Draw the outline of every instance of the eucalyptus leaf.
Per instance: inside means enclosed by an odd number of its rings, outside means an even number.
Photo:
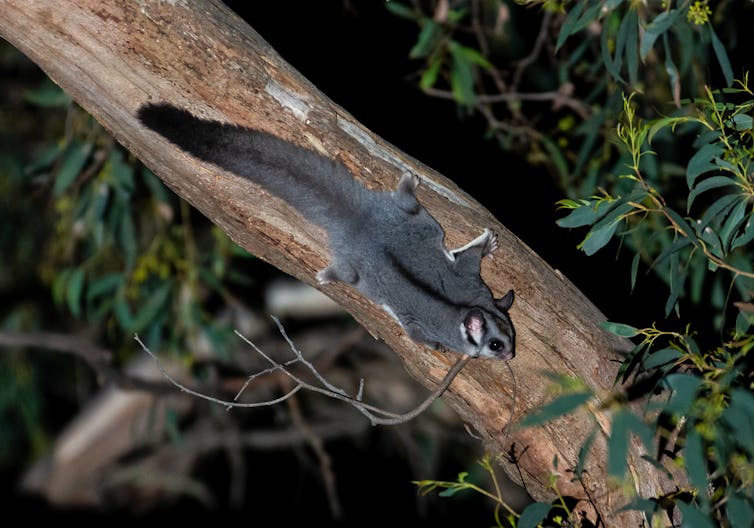
[[[414,11],[409,7],[401,3],[394,0],[391,0],[384,3],[386,9],[395,15],[405,19],[412,20],[416,19],[416,15]]]
[[[669,398],[664,407],[667,412],[679,414],[686,414],[693,404],[695,400],[696,393],[702,382],[700,378],[689,374],[676,373],[665,376],[662,382],[671,389],[672,393]]]
[[[473,65],[458,43],[452,42],[450,48],[452,61],[451,76],[451,87],[455,100],[460,104],[468,106],[472,105],[475,100],[473,69]]]
[[[745,245],[752,241],[754,238],[754,213],[750,213],[748,217],[744,226],[743,231],[738,237],[734,239],[731,245],[731,250],[732,250]]]
[[[48,167],[62,155],[65,151],[65,145],[59,142],[44,148],[39,152],[35,154],[34,157],[23,169],[27,175]]]
[[[691,158],[687,166],[686,178],[689,189],[693,187],[695,181],[698,176],[709,171],[718,170],[718,166],[711,161],[723,154],[725,149],[720,143],[709,143],[701,147]]]
[[[729,58],[725,47],[719,39],[714,30],[711,24],[707,24],[714,51],[715,54],[724,76],[728,87],[730,87],[733,83],[733,73]]]
[[[35,89],[29,90],[24,93],[24,97],[27,101],[40,107],[46,108],[67,107],[72,101],[71,97],[67,94],[57,85],[49,79],[45,79],[41,85]]]
[[[71,273],[68,279],[66,290],[66,298],[68,307],[74,317],[78,318],[81,314],[81,301],[84,285],[85,273],[83,268],[76,268]]]
[[[754,438],[754,396],[749,391],[737,388],[731,391],[729,407],[723,411],[723,420],[725,420],[732,431],[737,442],[740,446],[748,451],[751,456],[754,456],[754,444],[751,439]]]
[[[73,270],[71,269],[63,269],[55,275],[52,283],[51,290],[53,300],[56,305],[63,305],[66,294],[66,286],[68,283],[68,279]]]
[[[87,299],[93,299],[102,295],[109,295],[119,287],[125,280],[124,274],[119,272],[112,272],[104,275],[90,281],[87,288]]]
[[[130,210],[125,210],[121,217],[119,233],[119,237],[125,260],[125,266],[127,270],[132,269],[137,255],[138,247],[134,225]]]
[[[636,284],[637,277],[639,265],[641,258],[641,252],[636,252],[632,260],[630,272],[630,288],[632,292],[634,291]]]
[[[116,292],[114,308],[114,313],[121,328],[126,331],[132,331],[133,326],[133,316],[127,301],[125,293],[125,286],[123,286]]]
[[[427,90],[433,87],[437,80],[442,65],[442,61],[439,57],[432,61],[429,65],[422,73],[419,84],[422,90]]]
[[[737,131],[747,131],[752,129],[752,116],[746,114],[740,113],[742,114],[737,114],[731,118],[733,128]]]
[[[626,38],[625,54],[626,58],[629,76],[629,81],[632,86],[636,86],[638,78],[638,58],[639,20],[637,11],[631,8],[625,18],[628,22],[628,26]]]
[[[560,149],[552,140],[543,135],[540,139],[541,142],[548,154],[550,163],[557,170],[560,181],[566,182],[570,175],[570,174],[565,157]]]
[[[625,52],[626,44],[630,30],[629,29],[629,25],[636,22],[631,18],[630,13],[623,17],[616,36],[614,54],[614,66],[619,72],[622,68],[623,58]]]
[[[703,180],[703,181],[693,187],[688,197],[687,210],[690,210],[696,198],[703,193],[713,189],[731,186],[737,186],[739,185],[737,181],[727,176],[713,176]]]
[[[701,230],[708,226],[715,220],[720,224],[720,219],[725,217],[728,213],[741,199],[739,195],[733,193],[722,196],[714,201],[705,211],[699,224],[699,230]]]
[[[606,321],[599,324],[602,328],[615,335],[628,338],[633,337],[639,334],[639,330],[638,330],[632,326],[625,324]]]
[[[643,364],[646,369],[651,369],[659,367],[675,361],[684,355],[679,350],[671,348],[664,348],[653,352],[646,357]]]
[[[679,252],[671,253],[670,260],[669,280],[670,288],[670,294],[666,303],[665,311],[667,317],[675,307],[677,310],[677,301],[681,295],[686,276],[685,271],[681,269],[680,264]]]
[[[677,238],[669,245],[665,247],[655,259],[652,264],[652,268],[656,266],[672,255],[676,254],[683,249],[693,244],[690,239],[682,236]]]
[[[572,210],[567,216],[556,221],[557,225],[564,228],[574,228],[592,224],[599,220],[610,208],[610,203],[606,201],[600,201],[595,204],[591,202],[579,206]]]
[[[540,502],[535,502],[530,504],[523,510],[519,519],[516,525],[517,528],[536,528],[548,514],[552,508],[551,504]]]
[[[614,222],[615,223],[607,224],[600,228],[589,232],[586,237],[578,247],[587,255],[590,256],[594,254],[611,240],[619,224],[619,220]]]
[[[128,329],[133,332],[139,332],[148,326],[156,316],[164,307],[172,291],[172,282],[163,282],[149,297],[146,302],[142,304],[138,307],[137,312]]]
[[[568,37],[574,33],[581,14],[587,3],[586,1],[579,1],[581,2],[576,2],[567,14],[559,33],[556,43],[555,51],[558,51]]]
[[[574,473],[575,477],[581,479],[589,452],[599,430],[599,428],[595,426],[580,447],[577,460],[577,463],[574,469]]]
[[[56,176],[52,191],[54,196],[59,196],[69,187],[80,173],[85,165],[88,159],[92,149],[92,145],[88,143],[73,142],[66,151],[60,168]]]
[[[604,66],[613,79],[624,84],[624,81],[620,74],[620,62],[615,61],[612,57],[608,42],[608,36],[607,23],[603,25],[600,42],[600,50]]]
[[[540,424],[562,416],[574,410],[588,401],[594,395],[589,390],[584,392],[568,393],[559,396],[536,411],[524,417],[520,423],[521,427],[528,427]]]
[[[687,474],[692,485],[696,487],[697,491],[697,496],[702,498],[702,502],[708,502],[709,496],[707,488],[708,478],[706,467],[706,460],[702,438],[694,428],[690,428],[686,437],[686,444],[683,452],[686,470]]]
[[[644,60],[652,49],[656,40],[666,32],[676,21],[680,12],[679,8],[668,11],[663,11],[656,17],[652,21],[646,28],[641,38],[640,53],[641,59]]]
[[[673,130],[677,125],[687,123],[690,119],[686,116],[682,116],[678,117],[667,117],[658,119],[652,122],[647,137],[647,141],[651,144],[656,134],[669,127]]]
[[[483,68],[488,69],[492,67],[492,65],[486,57],[485,57],[478,51],[476,49],[465,46],[459,45],[457,49],[461,53],[465,55],[468,60],[472,63],[477,65]]]
[[[450,497],[463,490],[468,488],[456,485],[445,489],[437,494],[440,496],[443,497]]]
[[[705,145],[714,143],[720,141],[722,136],[721,132],[716,128],[712,129],[708,129],[704,127],[694,141],[692,145],[693,148],[698,150]],[[721,143],[717,143],[721,145]]]
[[[621,409],[613,417],[611,431],[607,441],[608,456],[607,463],[608,474],[618,478],[623,478],[627,468],[626,460],[627,458],[629,434],[628,420],[629,412],[625,410]]]
[[[728,514],[727,518],[730,523],[730,528],[749,528],[754,525],[754,505],[752,499],[738,494],[732,494],[728,496],[727,508]]]
[[[153,197],[160,202],[165,203],[169,203],[170,197],[169,191],[167,189],[160,179],[155,176],[153,172],[144,167],[141,172],[142,179],[150,191]]]
[[[607,212],[592,228],[585,239],[579,246],[587,255],[592,255],[610,241],[616,230],[626,214],[633,210],[634,206],[630,203],[626,203],[630,197],[627,197],[611,202]]]
[[[629,377],[636,369],[644,357],[644,351],[646,347],[646,342],[642,342],[637,345],[626,355],[619,368],[616,374],[613,384],[621,383],[625,383]]]
[[[124,161],[122,151],[113,148],[108,158],[106,169],[117,191],[128,197],[132,192],[134,188],[133,166]]]
[[[435,21],[430,18],[425,18],[422,22],[422,27],[419,34],[417,42],[409,52],[409,57],[414,58],[422,58],[426,57],[432,52],[433,52],[441,36],[441,28]]]
[[[571,31],[571,34],[577,33],[598,19],[602,11],[603,6],[601,0],[592,0],[589,2],[582,0],[582,3],[591,3],[592,5],[587,9],[583,13],[575,24]]]
[[[665,211],[675,224],[679,228],[683,231],[682,235],[689,238],[694,244],[699,243],[695,232],[685,218],[679,215],[676,211],[671,208],[666,208]]]
[[[731,247],[732,239],[744,222],[746,212],[749,207],[746,199],[742,199],[738,203],[731,211],[718,233],[722,244],[726,250]]]
[[[676,66],[672,59],[671,47],[669,46],[667,32],[663,36],[663,43],[665,58],[665,69],[669,79],[671,92],[673,96],[673,100],[676,107],[680,108],[681,104],[680,100],[681,92],[680,75]]]
[[[686,502],[677,501],[676,504],[682,513],[683,519],[681,526],[681,528],[716,528],[716,524],[711,521],[708,516],[698,509],[697,505],[684,503]]]
[[[735,339],[739,339],[747,333],[754,322],[754,315],[747,316],[747,315],[744,311],[740,311],[736,317],[735,332]]]

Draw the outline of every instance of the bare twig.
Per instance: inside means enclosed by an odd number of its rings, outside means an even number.
[[[477,104],[491,104],[503,102],[520,101],[534,101],[539,102],[552,101],[554,105],[567,107],[578,113],[583,118],[590,116],[590,111],[586,105],[581,101],[566,94],[566,90],[556,90],[558,91],[540,92],[522,92],[510,91],[502,93],[490,94],[477,94],[475,97]],[[435,88],[425,88],[424,93],[431,96],[444,99],[455,100],[455,96],[451,91]]]
[[[287,335],[279,319],[272,317],[282,335],[295,355],[297,360],[309,370],[324,387],[319,387],[305,382],[284,368],[279,369],[298,384],[307,389],[349,403],[367,417],[373,425],[393,425],[406,422],[416,417],[429,407],[450,385],[455,377],[472,357],[466,356],[460,357],[446,375],[438,387],[420,405],[408,412],[401,414],[394,413],[362,402],[360,397],[363,390],[361,384],[357,398],[352,398],[344,390],[334,386],[325,379],[310,362],[306,360]],[[253,343],[236,331],[237,335],[253,348],[275,367],[278,365]]]
[[[284,401],[300,390],[304,386],[300,385],[294,386],[291,390],[279,398],[258,402],[253,402],[247,403],[223,400],[201,393],[187,387],[176,380],[166,371],[157,357],[141,340],[136,333],[134,338],[146,353],[150,355],[163,376],[174,386],[180,390],[194,396],[208,401],[226,406],[227,408],[236,407],[249,408],[273,405]]]
[[[260,349],[251,341],[236,330],[235,333],[271,365],[265,372],[279,371],[293,381],[293,386],[289,391],[279,398],[257,402],[245,403],[236,401],[244,389],[238,393],[233,401],[224,400],[204,394],[189,388],[174,379],[162,366],[156,355],[135,335],[135,339],[155,362],[162,375],[174,386],[184,392],[205,400],[223,405],[228,409],[236,407],[249,408],[274,405],[286,400],[302,389],[317,393],[349,403],[367,417],[373,425],[393,425],[406,422],[419,415],[444,393],[461,370],[473,357],[469,356],[461,356],[447,373],[436,389],[420,404],[415,408],[402,414],[388,411],[362,401],[363,389],[363,380],[361,380],[357,396],[353,397],[343,390],[327,381],[311,362],[305,359],[288,336],[279,320],[272,317],[296,358],[283,363],[278,363]],[[286,368],[293,364],[299,364],[306,368],[322,386],[315,385],[306,381]],[[250,380],[257,376],[252,375]]]

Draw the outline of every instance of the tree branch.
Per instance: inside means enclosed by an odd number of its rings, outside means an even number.
[[[597,327],[606,318],[563,275],[554,270],[454,184],[371,133],[286,63],[257,33],[218,0],[183,2],[99,0],[3,0],[0,12],[0,35],[21,50],[178,194],[200,210],[245,249],[303,281],[315,284],[314,274],[329,261],[323,233],[282,202],[249,181],[227,174],[195,160],[141,127],[135,116],[137,108],[150,101],[167,101],[207,117],[262,130],[344,163],[358,180],[373,189],[394,189],[400,175],[408,169],[422,177],[419,200],[445,229],[447,246],[459,246],[488,227],[496,233],[501,247],[493,260],[486,259],[481,273],[485,281],[498,296],[512,287],[518,298],[510,313],[517,329],[518,355],[515,361],[521,415],[549,399],[549,382],[542,369],[581,378],[597,392],[611,389],[618,359],[632,344]],[[530,492],[538,500],[550,500],[554,458],[563,465],[576,464],[579,447],[591,428],[588,416],[570,415],[535,429],[519,429],[507,435],[501,431],[509,419],[511,387],[503,382],[506,367],[501,362],[478,360],[469,365],[443,397],[482,437],[487,449],[497,454],[506,452],[511,442],[532,447],[519,462]],[[348,309],[371,333],[385,340],[401,358],[412,375],[430,388],[456,357],[415,344],[381,308],[343,284],[326,285],[325,292]],[[609,486],[605,470],[607,435],[601,432],[594,441],[585,469],[595,480],[591,495],[611,526],[636,525],[642,520],[638,512],[619,510],[629,500],[624,493]],[[632,437],[628,458],[635,491],[644,496],[660,496],[675,486],[642,457],[641,445]],[[580,485],[561,473],[555,481],[561,494],[586,498]]]
[[[269,363],[271,367],[250,376],[249,380],[263,374],[279,371],[290,379],[293,385],[284,395],[274,399],[247,403],[236,401],[248,384],[248,381],[232,401],[223,400],[192,389],[179,382],[168,373],[161,364],[158,357],[142,342],[137,334],[134,338],[146,353],[153,359],[161,374],[176,388],[195,397],[225,406],[227,411],[234,407],[247,408],[270,406],[287,400],[300,390],[304,389],[324,395],[331,398],[347,402],[367,417],[373,425],[395,425],[412,420],[425,410],[444,393],[463,368],[474,357],[461,355],[433,392],[420,404],[410,411],[399,414],[362,402],[363,379],[356,397],[349,396],[346,391],[328,382],[310,361],[306,360],[287,335],[280,321],[273,317],[282,335],[295,355],[293,359],[281,364],[277,362],[236,330],[235,333]],[[307,382],[286,368],[297,363],[303,365],[322,386],[317,386]]]
[[[0,346],[10,347],[37,348],[52,350],[73,355],[85,361],[97,374],[101,378],[115,384],[120,388],[128,390],[143,390],[155,394],[167,394],[173,392],[173,388],[166,383],[147,380],[124,373],[114,368],[112,364],[112,354],[109,350],[101,348],[88,340],[73,335],[45,332],[0,332]]]

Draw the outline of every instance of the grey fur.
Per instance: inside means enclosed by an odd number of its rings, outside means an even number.
[[[332,263],[316,275],[321,284],[338,281],[352,285],[398,321],[413,340],[440,349],[448,349],[475,356],[509,359],[515,354],[515,332],[507,311],[513,301],[513,290],[496,300],[480,276],[481,259],[497,249],[497,239],[489,230],[458,250],[447,251],[444,246],[444,230],[417,200],[414,192],[420,180],[413,174],[404,174],[394,192],[371,191],[354,179],[344,165],[264,132],[199,118],[189,112],[165,103],[143,105],[138,112],[140,122],[196,158],[253,181],[293,206],[306,218],[326,230]]]

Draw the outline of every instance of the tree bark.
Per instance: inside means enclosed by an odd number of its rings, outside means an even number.
[[[630,349],[630,343],[606,333],[596,325],[605,318],[562,274],[554,270],[457,186],[371,133],[293,69],[248,25],[217,0],[187,2],[96,0],[0,0],[0,35],[24,52],[170,187],[214,222],[242,247],[301,280],[314,285],[314,274],[329,261],[321,231],[263,189],[196,161],[140,126],[134,115],[140,104],[164,100],[205,117],[263,130],[343,162],[368,188],[393,189],[403,171],[410,169],[422,177],[418,198],[445,229],[447,246],[459,247],[490,226],[501,244],[493,259],[484,259],[481,276],[497,296],[513,287],[517,298],[510,313],[517,330],[517,356],[511,363],[519,390],[513,420],[549,400],[547,371],[582,378],[599,394],[611,390],[620,354]],[[579,447],[593,425],[593,417],[584,413],[566,416],[541,427],[502,432],[511,419],[512,378],[501,361],[472,360],[443,398],[480,434],[487,449],[496,454],[507,453],[514,442],[517,454],[528,448],[518,461],[525,486],[535,499],[551,501],[550,476],[557,456],[559,493],[589,499],[609,526],[637,526],[642,522],[638,512],[617,512],[629,499],[624,492],[609,486],[605,468],[609,415],[596,414],[601,429],[586,465],[588,495],[566,470],[576,464]],[[378,307],[347,286],[332,283],[323,289],[351,312],[358,321],[393,348],[414,377],[428,387],[433,387],[458,357],[418,346]],[[639,444],[631,444],[629,472],[634,490],[645,498],[669,491],[659,472],[642,460]],[[579,507],[594,521],[596,512],[584,500]],[[508,471],[518,480],[519,471]]]

